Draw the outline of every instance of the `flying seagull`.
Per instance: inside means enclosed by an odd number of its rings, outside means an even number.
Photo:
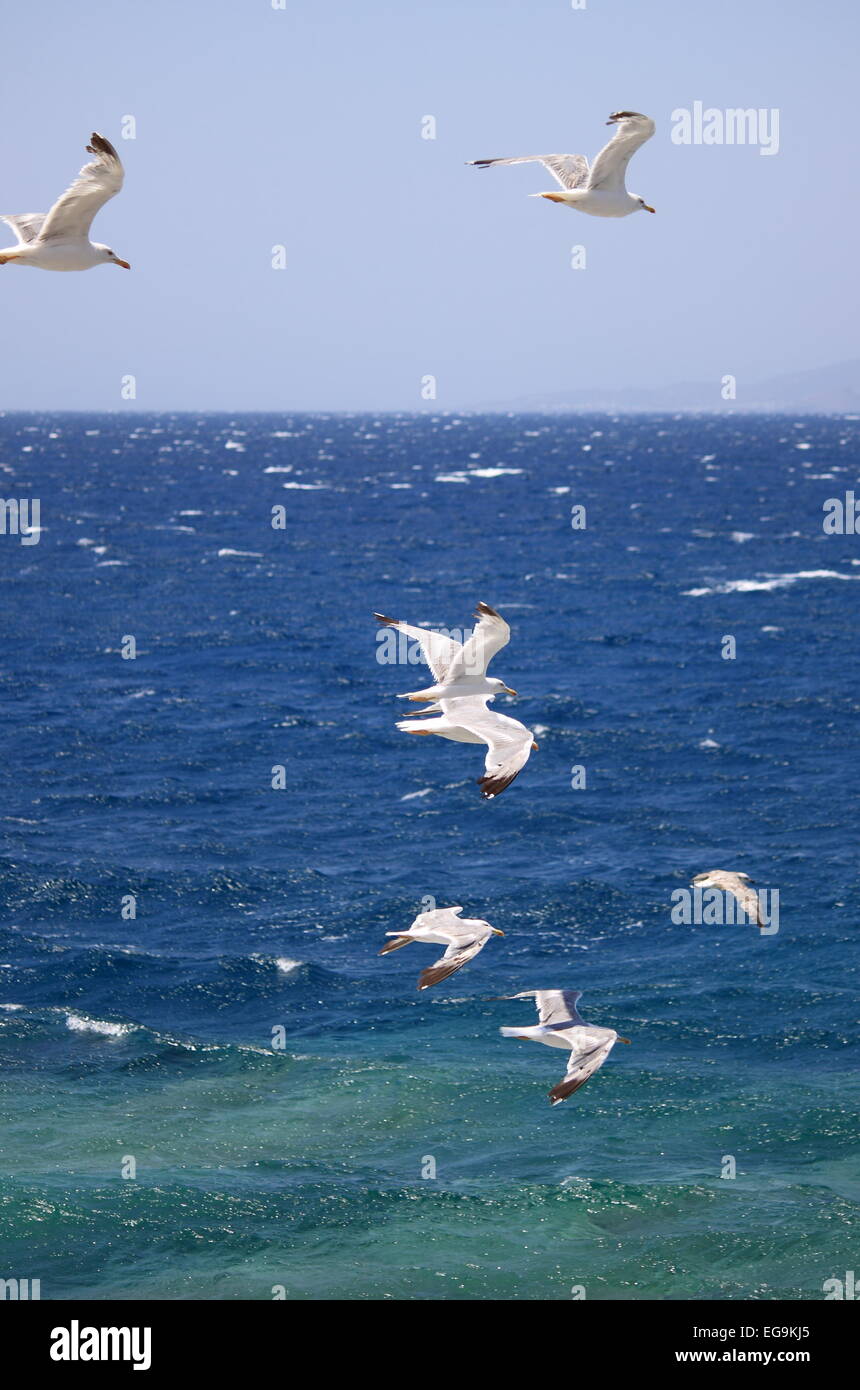
[[[414,722],[398,721],[397,728],[407,733],[421,735],[436,735],[461,743],[486,744],[485,773],[478,781],[485,800],[500,794],[517,776],[528,760],[531,751],[539,749],[533,733],[520,722],[488,708],[491,695],[484,696],[440,700],[420,712],[421,716],[439,713],[439,718],[418,718]]]
[[[86,150],[95,157],[81,169],[77,178],[46,214],[0,215],[0,219],[11,227],[17,238],[17,246],[0,250],[0,265],[12,263],[55,271],[80,271],[108,262],[130,270],[130,264],[116,255],[108,246],[88,240],[92,221],[103,204],[120,191],[124,177],[123,167],[115,149],[107,139],[94,131]]]
[[[759,927],[765,926],[761,913],[759,898],[755,889],[749,886],[751,882],[749,875],[738,872],[716,870],[697,874],[691,881],[694,886],[702,888],[712,888],[732,894],[748,918],[756,922]]]
[[[407,932],[386,932],[391,939],[378,954],[383,955],[403,947],[414,941],[445,945],[447,949],[435,963],[422,971],[418,983],[418,991],[423,990],[446,979],[479,953],[492,935],[504,936],[503,932],[482,919],[461,919],[459,915],[463,910],[460,905],[446,908],[436,909],[419,914]]]
[[[584,213],[602,217],[619,218],[644,209],[653,214],[656,210],[641,197],[626,190],[625,173],[631,157],[640,146],[654,135],[655,121],[637,112],[620,111],[612,114],[606,124],[618,126],[613,137],[598,154],[590,168],[586,157],[580,154],[555,154],[469,161],[474,166],[485,168],[498,164],[505,165],[532,162],[539,162],[552,174],[563,191],[530,195],[568,206]]]
[[[430,668],[436,683],[422,690],[404,693],[401,697],[417,702],[485,694],[489,696],[499,693],[517,694],[500,680],[486,677],[487,666],[494,655],[510,641],[510,628],[501,615],[488,605],[482,602],[477,605],[474,616],[479,620],[467,642],[462,643],[442,633],[409,625],[377,613],[373,616],[382,624],[393,628],[418,642],[424,660]]]
[[[565,1078],[548,1093],[552,1106],[562,1102],[588,1081],[603,1064],[616,1041],[629,1044],[629,1040],[618,1035],[614,1030],[587,1025],[577,1012],[576,1005],[582,995],[582,991],[560,990],[536,990],[502,997],[512,999],[534,998],[539,1016],[539,1025],[522,1028],[504,1027],[499,1029],[503,1036],[533,1041],[570,1051]]]

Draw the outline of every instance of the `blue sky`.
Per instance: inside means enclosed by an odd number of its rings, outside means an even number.
[[[131,274],[110,266],[68,276],[0,267],[0,308],[5,326],[0,409],[419,409],[421,377],[437,377],[437,409],[513,404],[534,395],[620,383],[635,387],[736,375],[739,383],[859,357],[853,277],[859,207],[853,116],[859,21],[852,0],[728,0],[709,6],[682,0],[588,0],[584,11],[563,0],[287,0],[280,11],[268,0],[88,1],[85,11],[50,0],[6,11],[0,117],[0,204],[5,212],[45,211],[79,167],[91,128],[116,142],[127,168],[126,188],[99,215],[92,234],[133,263]],[[627,183],[658,212],[607,223],[525,196],[553,185],[539,165],[481,172],[464,166],[472,158],[550,150],[594,154],[606,138],[605,116],[620,107],[644,111],[658,121],[658,133],[632,162]],[[770,158],[747,146],[678,146],[670,141],[671,113],[699,101],[710,107],[779,108],[780,151]],[[137,378],[134,407],[119,396],[125,374]],[[572,246],[585,245],[587,269],[570,269]],[[271,269],[271,249],[286,246],[286,269]],[[136,119],[136,140],[118,138],[126,115]],[[420,138],[426,115],[436,118],[436,140]]]

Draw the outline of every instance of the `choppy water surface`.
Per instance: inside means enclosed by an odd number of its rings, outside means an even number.
[[[822,1281],[851,1267],[857,1086],[851,1063],[856,1008],[859,537],[824,535],[822,503],[856,485],[858,421],[838,418],[218,417],[10,416],[0,420],[2,495],[40,498],[42,532],[35,546],[1,535],[3,767],[0,954],[1,1276],[42,1278],[42,1297],[267,1298],[282,1284],[289,1298],[564,1299],[580,1284],[589,1298],[822,1297]],[[450,627],[467,625],[476,599],[500,608],[514,631],[494,670],[521,693],[506,709],[535,729],[541,749],[502,798],[480,802],[481,750],[397,733],[398,691],[425,683],[423,670],[381,664],[372,610]],[[574,1099],[552,1110],[545,1095],[564,1070],[564,1054],[499,1038],[499,1025],[532,1022],[530,1004],[491,1002],[491,996],[539,986],[582,988],[585,1017],[633,1038]],[[407,925],[427,894],[487,918],[507,933],[443,986],[416,994],[423,947],[378,959],[384,931]],[[780,931],[673,924],[669,896],[699,870],[740,868],[780,894]],[[571,529],[572,505],[586,506],[586,529]],[[586,768],[586,789],[571,789],[572,767]]]

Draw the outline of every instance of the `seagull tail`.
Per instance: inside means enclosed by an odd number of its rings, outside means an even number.
[[[405,719],[397,722],[396,727],[402,731],[413,734],[429,734],[435,732],[435,725],[441,721],[434,719],[421,719],[409,721]]]

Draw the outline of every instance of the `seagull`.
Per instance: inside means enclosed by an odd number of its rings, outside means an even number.
[[[459,915],[463,910],[460,905],[423,912],[418,915],[407,932],[387,932],[387,936],[392,938],[378,954],[383,955],[403,947],[415,941],[446,945],[447,949],[435,963],[422,971],[418,983],[418,991],[423,990],[446,979],[479,953],[492,935],[504,936],[504,932],[481,919],[460,919]]]
[[[95,158],[83,166],[77,178],[46,214],[0,215],[0,219],[11,227],[18,239],[15,247],[0,249],[0,265],[12,263],[55,271],[80,271],[109,262],[130,270],[130,264],[116,255],[108,246],[89,241],[89,230],[94,217],[104,203],[120,191],[124,177],[123,167],[115,149],[107,139],[94,132],[87,150]]]
[[[485,760],[485,775],[478,780],[483,798],[489,799],[501,793],[517,776],[528,760],[531,751],[539,749],[533,733],[520,722],[488,708],[488,702],[494,696],[486,695],[480,697],[445,699],[434,703],[418,713],[422,716],[439,713],[441,717],[430,719],[421,717],[414,722],[398,721],[397,728],[410,734],[427,735],[434,734],[453,741],[488,745]]]
[[[582,991],[560,990],[530,990],[502,999],[535,999],[539,1016],[539,1025],[523,1028],[503,1027],[499,1029],[503,1036],[529,1040],[568,1050],[570,1054],[564,1079],[548,1092],[551,1105],[559,1104],[584,1085],[603,1064],[616,1041],[629,1044],[630,1040],[617,1034],[614,1030],[587,1025],[577,1012],[576,1003],[582,996]]]
[[[761,915],[759,898],[755,889],[749,886],[751,880],[748,874],[738,872],[715,870],[695,875],[691,881],[698,888],[712,888],[732,894],[748,918],[755,921],[760,928],[766,926]]]
[[[409,625],[377,613],[373,616],[382,624],[393,628],[418,642],[424,659],[435,678],[435,684],[422,690],[404,693],[401,697],[418,702],[478,695],[517,694],[500,680],[486,677],[486,670],[491,658],[510,641],[510,628],[498,612],[481,601],[473,614],[480,621],[464,644],[442,633]]]
[[[618,218],[643,210],[653,214],[656,210],[641,197],[625,190],[625,173],[631,157],[640,146],[653,136],[656,127],[653,120],[637,112],[620,111],[612,114],[606,124],[618,126],[613,136],[598,154],[590,168],[586,157],[580,154],[556,154],[470,161],[471,165],[483,168],[498,164],[505,165],[532,162],[539,162],[551,173],[564,191],[560,193],[548,192],[530,195],[568,206],[581,212],[601,217]]]

